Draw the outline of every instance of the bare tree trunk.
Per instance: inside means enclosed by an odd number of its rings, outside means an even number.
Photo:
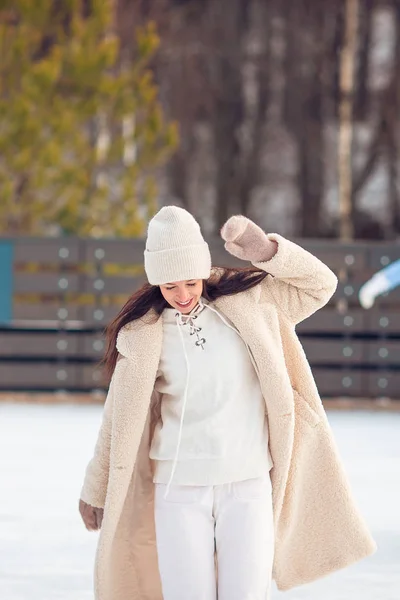
[[[332,62],[332,66],[331,85],[329,90],[329,94],[331,97],[333,109],[332,111],[335,119],[339,119],[340,91],[340,50],[343,46],[344,34],[344,0],[339,1],[333,9],[334,13],[333,17],[334,31],[332,42],[328,52]]]
[[[255,24],[253,35],[260,46],[258,53],[252,58],[252,66],[254,70],[254,83],[256,87],[255,99],[248,122],[247,143],[242,145],[242,156],[238,194],[239,194],[239,206],[241,214],[245,215],[249,213],[253,191],[260,181],[261,169],[261,162],[264,138],[264,129],[267,109],[270,98],[270,81],[272,32],[271,21],[273,17],[273,2],[267,3],[263,0],[256,0],[254,4],[253,20]]]
[[[400,190],[399,155],[397,142],[395,132],[391,131],[388,140],[388,188],[388,194],[390,217],[390,237],[394,237],[400,233]]]
[[[389,184],[388,197],[389,202],[391,237],[400,234],[400,160],[399,137],[398,115],[400,114],[400,84],[398,75],[400,71],[400,5],[398,1],[393,0],[393,8],[395,13],[396,29],[396,39],[392,72],[391,88],[391,92],[389,100],[387,137],[388,139],[388,166]]]
[[[357,46],[358,0],[346,0],[345,25],[345,38],[341,56],[341,74],[340,78],[341,98],[339,113],[340,120],[339,127],[338,160],[339,200],[340,234],[341,240],[351,240],[354,235],[354,224],[352,220],[352,163],[351,158],[353,130],[354,71]]]
[[[231,210],[238,206],[238,178],[240,166],[240,133],[245,117],[245,100],[243,90],[243,41],[249,27],[249,3],[244,0],[223,0],[210,5],[209,19],[213,32],[214,53],[211,58],[214,63],[209,67],[212,74],[214,100],[212,122],[212,127],[214,138],[214,153],[216,178],[215,187],[215,229],[219,229],[227,219]]]
[[[365,120],[368,116],[370,95],[368,89],[369,79],[369,71],[371,44],[373,8],[374,8],[374,0],[360,0],[359,9],[359,46],[358,59],[357,78],[354,103],[354,114],[356,119]]]
[[[299,147],[300,163],[299,171],[300,195],[301,200],[299,214],[300,235],[304,237],[314,237],[320,235],[321,225],[321,215],[324,190],[324,145],[322,111],[322,96],[318,81],[315,81],[314,96],[309,99],[309,108],[305,117],[303,129]]]
[[[215,110],[213,122],[214,146],[216,173],[215,228],[220,229],[229,216],[229,210],[237,204],[238,191],[237,187],[240,151],[239,134],[239,126],[243,122],[244,114],[241,80],[235,65],[229,64],[230,60],[220,57],[218,67],[221,74],[221,81],[224,81],[224,96],[217,99],[215,103]]]
[[[322,74],[324,66],[324,21],[326,17],[324,11],[316,6],[308,13],[302,4],[288,2],[286,20],[286,47],[285,72],[286,84],[284,106],[285,121],[297,147],[298,159],[297,183],[299,192],[298,225],[299,236],[315,236],[320,234],[322,208],[324,192],[324,88],[322,82]],[[307,37],[303,34],[307,31]]]
[[[189,164],[192,153],[185,153],[181,145],[170,160],[168,166],[169,186],[169,190],[174,200],[180,202],[185,209],[189,210],[189,186],[188,182],[189,172]]]

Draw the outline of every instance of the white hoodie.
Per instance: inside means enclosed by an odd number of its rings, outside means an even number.
[[[216,485],[260,476],[273,466],[268,446],[268,425],[266,417],[266,409],[254,363],[249,350],[237,330],[203,298],[187,316],[172,308],[165,309],[162,316],[164,332],[162,350],[155,388],[162,394],[161,407],[161,419],[156,425],[149,456],[154,462],[154,482],[167,484],[196,485]]]

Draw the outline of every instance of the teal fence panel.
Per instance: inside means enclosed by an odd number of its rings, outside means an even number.
[[[13,264],[14,246],[13,241],[4,240],[0,240],[0,323],[6,323],[10,322],[12,318],[13,278]]]

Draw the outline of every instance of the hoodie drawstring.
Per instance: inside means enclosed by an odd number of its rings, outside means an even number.
[[[172,481],[174,476],[177,465],[182,436],[184,416],[186,407],[190,374],[190,365],[186,350],[184,343],[183,335],[179,324],[177,319],[177,324],[179,333],[181,340],[184,352],[185,359],[187,371],[185,387],[184,392],[184,399],[182,408],[182,412],[180,422],[178,438],[175,456],[171,473],[164,496],[164,500],[167,497],[170,487]]]
[[[204,343],[207,341],[203,338],[200,338],[199,333],[202,330],[193,323],[193,319],[197,318],[197,314],[204,308],[205,305],[200,299],[198,305],[192,312],[196,314],[188,315],[187,321],[183,321],[182,315],[179,311],[175,314],[178,330],[182,345],[187,369],[183,403],[179,429],[177,445],[171,473],[164,496],[164,499],[166,499],[176,470],[181,442],[182,436],[184,417],[186,408],[190,375],[190,365],[188,356],[186,350],[181,326],[189,323],[190,329],[190,335],[196,334],[197,336],[196,346],[201,347],[204,351]]]

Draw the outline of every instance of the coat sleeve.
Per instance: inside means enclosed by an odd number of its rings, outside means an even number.
[[[295,325],[311,315],[326,304],[337,288],[338,279],[331,269],[315,256],[295,243],[276,233],[266,234],[267,239],[277,242],[278,246],[276,254],[269,260],[262,262],[253,262],[254,266],[267,272],[268,274],[261,284],[260,303],[267,302],[273,302],[289,321]]]
[[[89,505],[100,508],[104,508],[108,482],[110,458],[111,436],[112,420],[114,401],[115,381],[116,374],[121,360],[126,360],[119,355],[116,368],[112,376],[108,390],[103,410],[102,420],[93,455],[87,466],[80,498]]]

